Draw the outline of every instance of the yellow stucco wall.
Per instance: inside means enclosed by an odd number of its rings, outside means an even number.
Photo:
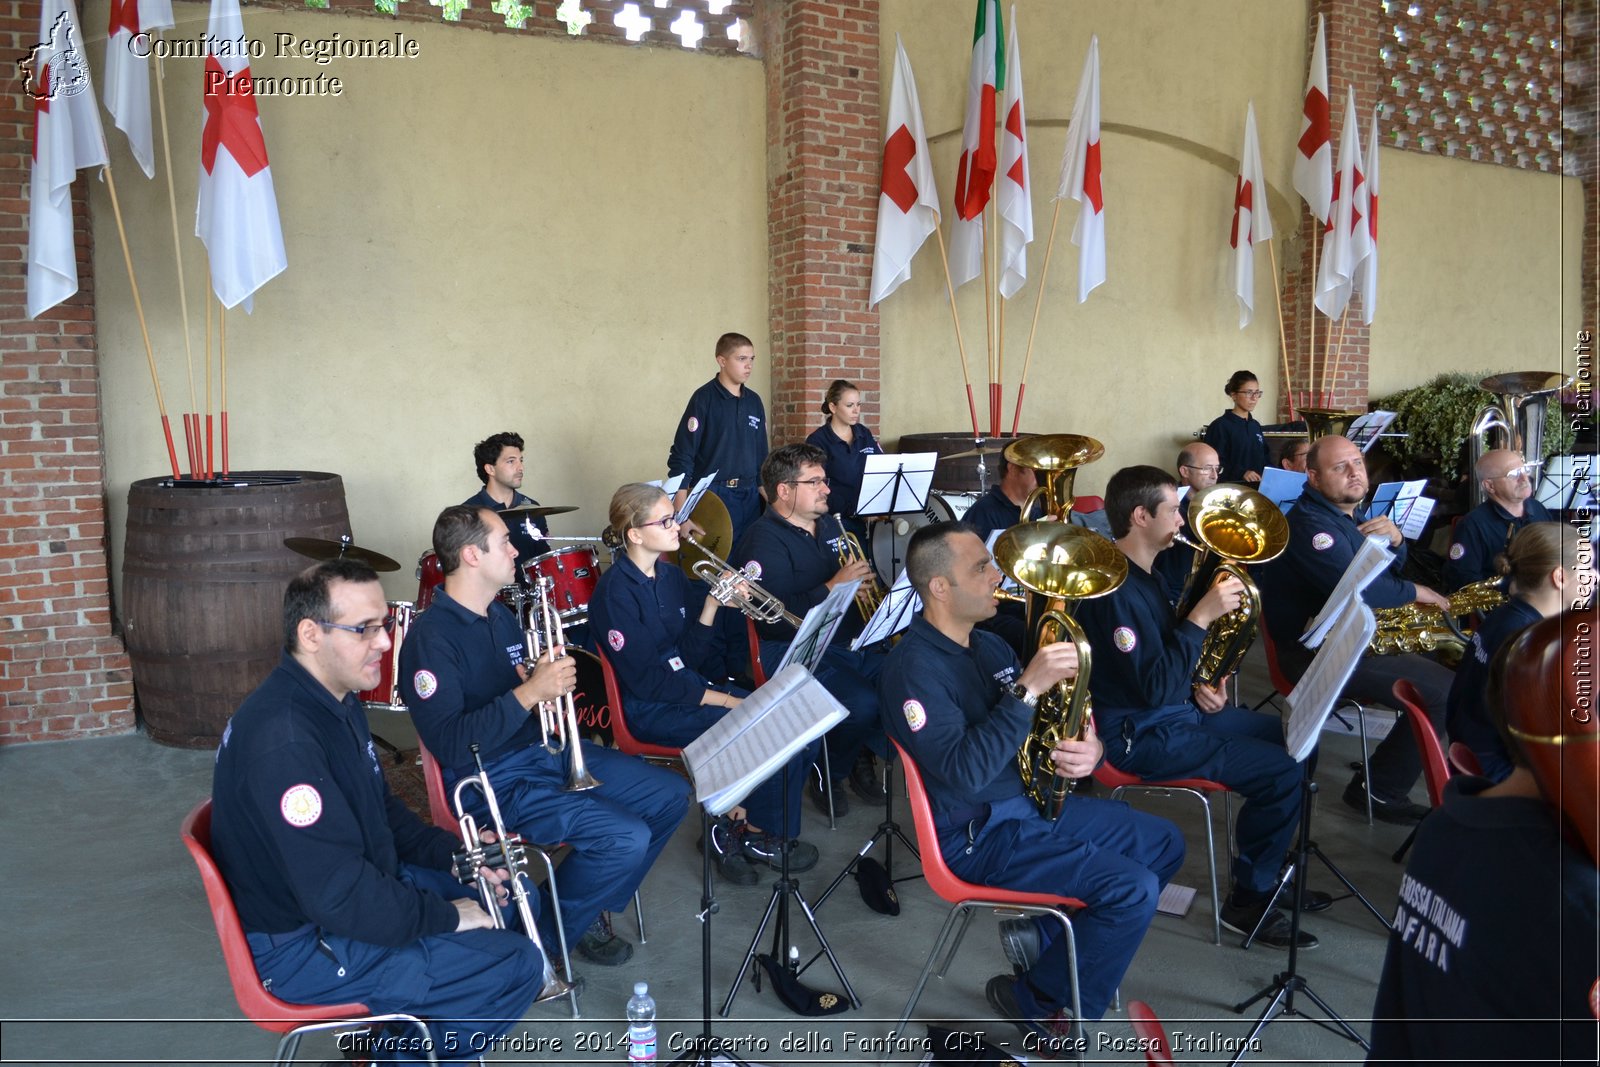
[[[714,374],[713,343],[725,329],[751,334],[764,362],[767,317],[763,70],[755,59],[478,32],[458,27],[247,8],[247,32],[266,41],[268,55],[251,66],[257,76],[333,74],[345,83],[340,98],[260,99],[290,267],[258,294],[253,315],[228,314],[230,420],[234,468],[323,469],[343,474],[355,537],[406,565],[385,581],[390,597],[412,599],[412,568],[440,508],[476,492],[470,453],[474,441],[508,427],[530,438],[526,491],[544,502],[582,505],[583,511],[551,520],[554,533],[598,534],[611,493],[621,481],[662,477],[674,425],[691,390]],[[168,467],[108,198],[94,186],[97,289],[114,568],[119,577],[128,484]],[[170,413],[188,406],[165,184],[145,180],[108,124],[120,194]],[[201,245],[192,237],[199,134],[198,62],[170,59],[166,69],[180,220],[197,356],[201,341]],[[420,43],[417,60],[336,60],[326,66],[273,57],[273,34],[379,36],[399,29]],[[174,37],[203,33],[204,8],[183,3]],[[105,25],[105,3],[89,3],[88,25]],[[766,366],[758,361],[754,385],[768,393]]]

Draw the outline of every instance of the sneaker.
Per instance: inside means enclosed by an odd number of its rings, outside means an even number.
[[[711,834],[713,849],[713,863],[722,879],[730,884],[742,886],[755,885],[759,880],[760,874],[746,857],[737,840],[737,832],[732,820],[724,816],[712,821]],[[703,834],[698,845],[703,854],[705,848],[705,838]]]
[[[808,793],[817,810],[825,815],[829,814],[828,796],[821,787],[822,776],[819,769],[814,768],[808,787]],[[849,809],[849,802],[843,786],[843,780],[831,782],[831,789],[833,805],[832,809],[834,817],[841,817],[847,814]]]
[[[1018,1005],[1015,984],[1019,979],[1009,975],[995,975],[986,984],[986,999],[999,1018],[1010,1022],[1021,1031],[1025,1039],[1032,1034],[1033,1040],[1026,1042],[1030,1053],[1036,1053],[1041,1059],[1054,1059],[1072,1053],[1075,1048],[1070,1011],[1059,1011],[1042,1020],[1024,1018]]]
[[[819,859],[819,853],[816,847],[799,839],[784,840],[773,833],[745,831],[740,838],[740,845],[749,860],[766,864],[774,869],[781,869],[783,864],[783,850],[788,849],[788,866],[790,873],[804,872],[815,867]]]
[[[1255,929],[1255,942],[1271,948],[1286,949],[1290,947],[1293,931],[1291,921],[1277,910],[1267,911],[1265,899],[1246,904],[1239,904],[1231,897],[1223,905],[1220,916],[1221,924],[1230,930],[1247,936]],[[1301,929],[1295,944],[1302,950],[1317,948],[1320,942],[1314,935]]]
[[[1039,925],[1031,917],[1002,920],[998,927],[1004,955],[1019,975],[1031,969],[1041,954]]]
[[[1428,807],[1411,802],[1408,798],[1391,799],[1374,792],[1371,798],[1373,817],[1380,821],[1398,825],[1416,825],[1430,811]],[[1343,803],[1362,813],[1366,813],[1366,789],[1363,777],[1358,772],[1347,786],[1343,794]]]
[[[633,954],[633,945],[614,932],[608,913],[602,912],[576,945],[574,951],[576,955],[596,965],[608,967],[619,966],[630,960]]]
[[[873,755],[868,751],[863,750],[858,756],[849,775],[850,786],[861,799],[869,803],[880,804],[884,801],[887,795],[879,776]]]

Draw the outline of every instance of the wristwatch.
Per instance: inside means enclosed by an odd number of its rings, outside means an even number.
[[[1016,682],[1007,687],[1005,691],[1031,709],[1037,708],[1038,696],[1029,691],[1022,683]]]

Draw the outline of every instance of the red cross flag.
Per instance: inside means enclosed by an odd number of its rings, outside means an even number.
[[[1303,106],[1303,115],[1293,170],[1293,186],[1319,221],[1327,223],[1333,189],[1330,103],[1323,16],[1319,15],[1317,32],[1314,45]]]
[[[1100,76],[1097,34],[1091,40],[1072,115],[1056,199],[1071,198],[1081,203],[1071,240],[1079,247],[1078,301],[1084,303],[1089,292],[1105,281],[1106,275],[1100,132]]]
[[[149,178],[154,176],[153,141],[150,100],[149,49],[135,46],[134,36],[154,30],[174,26],[171,0],[111,0],[107,42],[104,102],[116,125],[127,136],[131,153]]]
[[[202,133],[196,232],[208,249],[212,288],[225,308],[242,305],[250,312],[253,293],[286,268],[287,262],[265,141],[254,97],[248,59],[237,45],[245,40],[238,0],[213,0],[208,23],[207,50],[203,72],[204,127]]]
[[[1329,221],[1325,233],[1314,301],[1317,308],[1330,318],[1341,318],[1352,295],[1353,281],[1371,246],[1365,180],[1360,152],[1360,140],[1353,88],[1349,88],[1341,138],[1338,170],[1335,175]]]
[[[1240,168],[1236,181],[1230,244],[1233,251],[1235,293],[1240,307],[1240,329],[1246,327],[1252,318],[1254,284],[1253,267],[1256,244],[1270,240],[1273,232],[1268,202],[1268,188],[1263,178],[1253,101],[1248,106]]]
[[[897,33],[897,46],[885,133],[871,289],[871,304],[878,304],[911,276],[910,262],[929,235],[937,229],[940,219],[934,175],[925,134],[917,90],[909,60]]]
[[[29,75],[25,87],[34,109],[26,302],[28,318],[36,318],[78,291],[71,193],[71,185],[79,169],[107,165],[106,149],[75,9],[69,0],[43,0],[38,42],[23,60]]]
[[[1355,276],[1354,287],[1362,296],[1362,316],[1365,324],[1370,325],[1374,318],[1378,297],[1377,289],[1379,252],[1378,247],[1379,167],[1378,149],[1379,145],[1379,111],[1375,109],[1369,134],[1366,158],[1366,178],[1365,187],[1367,199],[1366,218],[1370,247]]]
[[[999,292],[1009,299],[1026,283],[1027,247],[1034,237],[1028,166],[1021,64],[1017,38],[1016,10],[1013,5],[1005,59],[1006,79],[1002,111],[1004,116],[997,198],[1001,247]]]

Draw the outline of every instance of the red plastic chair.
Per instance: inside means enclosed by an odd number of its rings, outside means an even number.
[[[1088,513],[1103,511],[1105,506],[1103,497],[1090,495],[1076,497],[1072,510],[1077,512]]]
[[[1175,1063],[1167,1034],[1161,1022],[1146,1003],[1135,1000],[1128,1003],[1129,1020],[1136,1037],[1140,1039],[1145,1052],[1146,1062],[1151,1067],[1172,1067]]]
[[[1186,795],[1196,798],[1204,809],[1213,911],[1214,943],[1221,946],[1220,896],[1209,795],[1221,794],[1225,803],[1224,824],[1231,856],[1231,789],[1223,783],[1206,779],[1145,780],[1119,770],[1106,759],[1092,773],[1096,781],[1111,789],[1110,799],[1119,800],[1126,791],[1140,791],[1168,797]]]
[[[1482,776],[1482,770],[1481,763],[1471,749],[1462,742],[1457,741],[1450,744],[1447,753],[1449,763],[1458,773],[1474,776]]]
[[[263,988],[231,894],[211,851],[212,802],[209,798],[196,806],[182,822],[180,835],[199,870],[236,1000],[243,1014],[261,1028],[283,1035],[276,1049],[274,1064],[291,1064],[305,1034],[329,1030],[364,1030],[383,1022],[404,1023],[415,1028],[425,1040],[428,1062],[436,1062],[432,1050],[432,1041],[423,1022],[413,1015],[397,1013],[374,1015],[364,1004],[302,1005],[282,1001]]]
[[[628,727],[619,685],[613,668],[603,651],[597,654],[601,664],[615,745],[623,753],[641,758],[647,761],[682,767],[681,748],[659,745],[639,740]]]
[[[903,1033],[937,960],[948,941],[951,945],[937,973],[942,979],[959,948],[975,909],[991,909],[996,912],[1050,917],[1061,923],[1067,948],[1073,1019],[1082,1019],[1073,926],[1066,910],[1081,910],[1087,906],[1080,899],[1049,893],[1018,891],[966,882],[952,872],[943,859],[929,799],[918,767],[896,741],[919,842],[923,872],[929,887],[940,897],[953,905],[926,961],[894,1032]]]
[[[761,662],[760,651],[760,641],[754,620],[746,616],[747,634],[752,679],[758,688],[766,683],[768,679]],[[826,742],[821,747],[822,774],[832,783],[831,768]],[[837,825],[833,802],[832,789],[824,790],[827,801],[830,829],[836,829]]]
[[[1442,745],[1425,709],[1425,702],[1413,683],[1407,679],[1399,679],[1393,684],[1392,691],[1408,721],[1423,761],[1423,772],[1431,807],[1442,804],[1444,788],[1452,774]]]

